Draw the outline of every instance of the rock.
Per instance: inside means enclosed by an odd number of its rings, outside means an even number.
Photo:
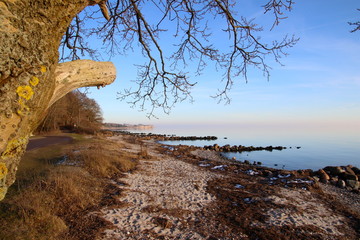
[[[321,169],[317,172],[319,176],[321,182],[326,183],[330,180],[330,178],[328,174],[322,169]]]
[[[335,186],[336,186],[338,181],[339,181],[339,178],[337,177],[332,177],[330,181],[331,184]]]
[[[358,181],[358,177],[354,174],[350,174],[350,173],[345,172],[341,174],[340,173],[339,177],[344,180],[346,181],[347,180],[353,180]]]
[[[268,177],[270,178],[274,176],[273,172],[269,170],[264,170],[263,172],[263,176]]]
[[[228,144],[222,147],[222,148],[224,152],[230,152],[231,150],[230,144],[229,146]]]
[[[340,167],[336,166],[328,166],[324,168],[324,172],[325,171],[331,175],[333,176],[337,176],[346,171],[344,170]]]
[[[346,166],[345,169],[346,172],[352,175],[356,175],[354,171],[352,170],[352,166]]]
[[[244,164],[248,164],[249,166],[250,163],[247,159],[246,161],[245,159]]]
[[[330,181],[323,178],[320,178],[320,182],[325,183],[323,184],[328,184],[329,182]]]
[[[351,169],[353,170],[356,175],[360,175],[360,169],[356,167],[352,167]]]
[[[231,152],[237,152],[238,151],[238,147],[235,145],[231,147]]]
[[[245,151],[249,152],[254,151],[259,151],[268,150],[266,151],[281,150],[286,149],[286,147],[279,146],[273,147],[274,146],[260,147],[248,146],[248,147],[240,145],[239,146],[233,145],[235,146],[231,146],[228,144],[223,146],[219,146],[216,144],[213,145],[215,146],[204,146],[205,149],[209,149],[211,148],[212,150],[224,152],[241,152]],[[210,136],[206,138],[213,138]]]
[[[301,169],[303,170],[299,170],[295,171],[298,173],[296,174],[303,177],[304,176],[313,176],[314,174],[313,170],[309,169]]]
[[[345,181],[340,179],[339,179],[336,185],[337,187],[341,188],[345,188],[346,186]]]
[[[346,185],[353,189],[359,189],[360,185],[359,181],[351,180],[346,180]]]
[[[202,148],[205,150],[214,150],[214,147],[210,145],[207,145]]]

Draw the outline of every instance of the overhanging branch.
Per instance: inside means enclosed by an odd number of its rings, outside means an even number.
[[[55,102],[69,92],[78,88],[83,87],[87,87],[94,86],[103,87],[111,83],[115,80],[116,76],[116,70],[114,65],[110,62],[98,62],[90,60],[78,60],[70,62],[59,63],[55,71],[55,78],[56,84],[55,88],[54,93],[49,103],[48,108]]]

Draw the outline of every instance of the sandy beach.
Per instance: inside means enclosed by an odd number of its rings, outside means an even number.
[[[223,159],[215,152],[192,149],[188,147],[174,147],[160,145],[151,140],[144,141],[142,145],[130,142],[127,136],[117,135],[108,139],[125,145],[122,151],[138,152],[145,147],[149,154],[149,159],[140,160],[136,170],[126,174],[116,181],[121,193],[119,197],[119,206],[104,207],[98,214],[111,223],[112,227],[103,232],[101,239],[272,239],[359,239],[360,199],[358,194],[317,182],[310,178],[305,171],[291,172],[244,165],[237,162]]]

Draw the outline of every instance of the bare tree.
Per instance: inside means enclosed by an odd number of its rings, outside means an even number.
[[[224,85],[216,95],[221,99],[229,100],[227,94],[237,77],[246,77],[250,66],[257,67],[267,75],[269,74],[268,55],[277,61],[285,54],[285,49],[294,45],[298,39],[285,37],[279,40],[267,41],[261,37],[263,28],[256,24],[256,19],[248,19],[235,13],[240,7],[235,0],[71,0],[24,0],[20,1],[0,0],[0,143],[0,201],[4,198],[9,187],[15,180],[17,168],[31,134],[41,122],[50,106],[67,93],[77,88],[87,86],[103,86],[109,84],[115,79],[116,71],[113,63],[84,60],[75,60],[87,54],[96,59],[101,55],[101,51],[96,51],[91,44],[92,37],[100,37],[110,54],[123,53],[139,46],[145,58],[145,63],[140,66],[136,88],[121,92],[119,98],[131,97],[132,104],[138,105],[142,108],[149,106],[148,113],[152,115],[154,108],[161,107],[167,113],[174,104],[185,99],[191,98],[190,91],[194,83],[190,82],[184,66],[192,61],[197,61],[197,72],[201,73],[208,62],[213,61],[217,67],[224,69]],[[267,0],[263,6],[264,13],[274,15],[272,28],[285,18],[284,13],[292,9],[293,0]],[[222,29],[224,42],[218,47],[212,37],[212,21],[217,21],[216,26]],[[165,34],[173,35],[173,51],[165,53],[164,42],[160,40]],[[77,61],[61,63],[65,59]]]
[[[171,0],[154,0],[150,1],[138,0],[109,0],[99,11],[84,11],[77,16],[69,27],[63,39],[61,49],[62,53],[62,59],[79,59],[80,55],[87,54],[93,57],[97,57],[97,51],[86,44],[88,37],[94,35],[100,37],[110,54],[122,54],[136,46],[140,46],[147,63],[139,66],[138,77],[136,81],[136,89],[129,89],[119,92],[119,99],[132,99],[130,103],[138,106],[145,111],[146,106],[149,116],[153,115],[154,108],[161,107],[167,114],[175,103],[191,98],[190,90],[195,85],[188,78],[187,74],[184,70],[189,62],[197,61],[197,66],[196,74],[200,74],[204,69],[208,61],[213,61],[217,67],[224,71],[223,83],[215,97],[226,102],[230,101],[228,94],[236,79],[242,77],[247,81],[248,67],[256,67],[268,77],[270,67],[265,59],[270,56],[278,62],[280,58],[286,54],[285,49],[293,46],[299,39],[286,36],[279,40],[265,41],[259,35],[264,29],[256,24],[256,19],[248,19],[235,13],[237,9],[242,7],[233,0],[199,0],[195,1]],[[271,30],[286,18],[284,12],[291,10],[294,3],[290,0],[271,0],[262,6],[264,14],[273,14],[274,18]],[[220,47],[212,39],[212,32],[217,29],[210,27],[213,20],[222,26],[223,40]],[[173,34],[173,51],[165,53],[162,45],[161,36]],[[106,21],[100,20],[99,16],[100,10],[106,18]]]
[[[354,26],[356,27],[350,31],[352,32],[352,33],[360,30],[360,21],[356,21],[358,22],[349,22],[349,25]],[[356,9],[359,11],[360,11],[360,9]]]

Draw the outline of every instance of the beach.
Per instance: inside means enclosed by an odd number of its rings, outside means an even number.
[[[107,139],[126,146],[121,151],[138,152],[144,147],[150,156],[146,159],[140,159],[136,170],[125,174],[119,179],[115,180],[121,193],[118,199],[120,204],[102,208],[97,214],[110,222],[112,227],[103,231],[100,239],[271,239],[358,239],[360,235],[360,194],[324,184],[311,177],[307,171],[286,171],[242,164],[222,158],[218,153],[184,146],[168,146],[159,144],[152,140],[144,140],[141,145],[130,139],[134,137],[119,134]]]
[[[37,136],[32,139],[18,172],[17,181],[12,187],[7,197],[0,204],[0,239],[14,240],[37,239],[87,240],[188,239],[192,240],[269,239],[323,239],[358,240],[360,236],[360,212],[359,175],[357,167],[345,166],[326,167],[317,171],[308,169],[300,170],[283,170],[226,158],[218,151],[189,145],[169,145],[160,143],[157,136],[141,135],[103,131],[95,135],[89,135],[62,133],[50,136]]]

